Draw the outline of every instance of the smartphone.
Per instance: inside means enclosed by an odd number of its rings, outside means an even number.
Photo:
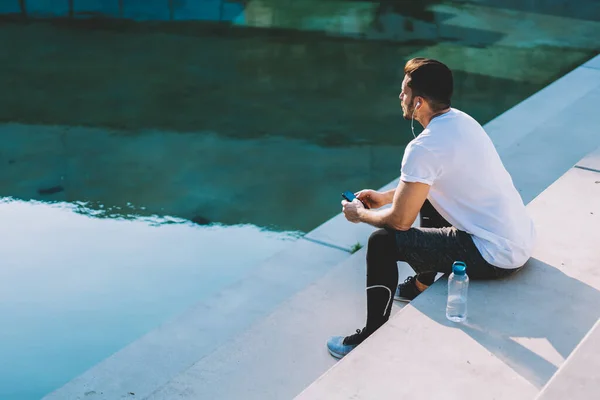
[[[346,191],[342,193],[342,197],[346,200],[350,202],[357,198],[356,197],[353,192],[349,191]],[[369,208],[363,201],[359,200],[363,205],[365,208]]]
[[[356,197],[353,192],[349,191],[346,191],[342,193],[342,197],[346,200],[350,202],[352,202]]]

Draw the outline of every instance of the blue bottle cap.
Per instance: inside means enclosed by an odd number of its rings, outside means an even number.
[[[466,265],[465,263],[460,261],[457,261],[453,263],[453,265],[452,270],[455,275],[465,275],[466,273]]]

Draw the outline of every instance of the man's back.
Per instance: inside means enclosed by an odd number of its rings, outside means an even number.
[[[410,143],[406,150],[402,168],[402,179],[406,181],[419,181],[431,185],[428,198],[441,215],[457,228],[473,235],[473,241],[484,257],[489,263],[502,268],[515,268],[520,266],[530,257],[535,235],[534,228],[521,199],[492,142],[479,123],[466,114],[456,109],[450,111],[434,118],[420,135]]]

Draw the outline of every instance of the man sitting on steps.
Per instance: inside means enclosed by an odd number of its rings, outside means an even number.
[[[438,60],[416,58],[406,62],[400,98],[404,119],[418,121],[425,129],[405,148],[399,183],[396,189],[384,193],[371,190],[361,190],[353,202],[342,201],[344,215],[352,223],[364,222],[379,228],[370,237],[367,250],[367,320],[364,328],[347,337],[332,337],[327,344],[330,353],[337,358],[345,356],[389,319],[393,298],[403,301],[410,301],[433,283],[437,273],[450,273],[453,262],[459,260],[466,263],[468,276],[473,279],[492,279],[505,277],[519,270],[531,256],[536,231],[522,201],[492,142],[480,124],[465,113],[450,107],[454,81],[450,69]],[[406,261],[417,274],[398,285],[397,261]],[[411,228],[420,211],[421,227]],[[391,207],[381,210],[377,209],[391,202]]]

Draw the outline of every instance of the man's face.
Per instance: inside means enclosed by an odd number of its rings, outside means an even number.
[[[410,78],[406,74],[402,83],[402,90],[399,96],[401,102],[401,106],[403,111],[403,115],[404,119],[409,120],[411,119],[414,111],[414,103],[411,89],[408,85]]]

